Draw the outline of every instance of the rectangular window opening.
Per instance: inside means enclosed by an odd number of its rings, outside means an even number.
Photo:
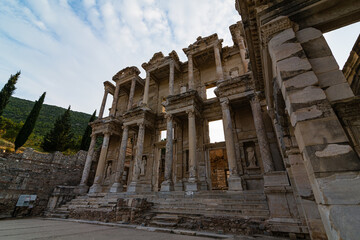
[[[210,84],[212,85],[208,85],[206,88],[206,99],[211,99],[216,97],[216,95],[214,91],[216,89],[216,85],[214,84]]]
[[[209,131],[210,143],[223,142],[225,141],[223,124],[223,120],[221,118],[220,120],[212,121],[210,121],[208,127],[209,125]]]

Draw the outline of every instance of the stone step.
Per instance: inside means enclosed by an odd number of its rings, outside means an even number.
[[[224,204],[218,203],[212,203],[186,202],[185,203],[179,202],[174,203],[172,202],[158,202],[154,204],[156,205],[169,206],[175,206],[173,207],[179,206],[190,207],[209,208],[213,207],[214,208],[221,207],[225,207],[231,209],[268,209],[268,207],[266,203],[222,203]]]
[[[163,221],[154,220],[150,222],[150,225],[153,225],[163,227],[175,227],[177,224],[177,222],[173,222]]]
[[[247,219],[259,219],[263,220],[269,218],[269,213],[264,213],[260,215],[256,215],[252,214],[253,215],[243,213],[241,214],[232,212],[214,211],[202,211],[184,210],[164,209],[153,209],[149,211],[156,214],[160,213],[167,214],[177,214],[185,216],[197,216],[218,217],[226,217],[238,218]]]
[[[55,218],[59,218],[66,219],[68,218],[68,214],[58,213],[51,213],[53,212],[46,214],[46,217]]]
[[[177,221],[179,220],[179,216],[177,215],[163,214],[159,214],[155,216],[151,219],[156,220],[162,220],[173,221]]]

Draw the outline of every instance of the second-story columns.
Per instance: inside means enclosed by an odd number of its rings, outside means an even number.
[[[146,74],[145,89],[144,87],[143,103],[144,105],[148,105],[149,92],[150,78],[150,72],[148,71],[147,70]]]
[[[110,192],[114,192],[112,193],[118,192],[122,192],[123,188],[122,179],[124,168],[125,161],[126,155],[126,151],[128,139],[128,134],[129,128],[126,124],[123,128],[122,138],[121,142],[119,155],[117,164],[116,169],[115,177],[115,181],[111,188],[110,187]]]
[[[193,63],[193,57],[190,53],[188,56],[188,84],[189,90],[195,90],[194,76]]]
[[[139,190],[139,186],[138,182],[140,174],[140,167],[142,159],[144,143],[145,129],[145,124],[143,123],[139,123],[138,125],[139,127],[137,139],[137,147],[134,165],[133,167],[133,171],[132,180],[128,187],[127,191],[130,192],[136,192]]]
[[[106,88],[105,90],[102,102],[99,113],[99,119],[103,118],[104,111],[106,103],[107,97],[109,92],[108,92]]]
[[[110,113],[110,116],[115,116],[116,111],[117,109],[117,105],[119,96],[120,88],[120,84],[118,83],[117,82],[113,98],[113,101]]]
[[[174,95],[174,65],[175,67],[174,61],[170,61],[169,68],[169,95]]]
[[[224,80],[222,64],[221,61],[220,48],[219,44],[215,44],[217,45],[214,45],[214,53],[215,57],[216,69],[217,80],[222,81],[220,80]]]
[[[167,117],[167,129],[166,144],[165,165],[165,171],[164,176],[165,180],[162,182],[161,187],[161,191],[173,191],[174,189],[172,178],[173,162],[173,116],[168,114],[166,117]]]
[[[226,149],[229,169],[230,175],[228,179],[229,189],[230,190],[242,190],[241,178],[239,177],[239,173],[236,160],[235,143],[234,139],[232,122],[229,104],[229,99],[225,99],[221,101],[222,112],[223,118],[223,125],[225,136]]]
[[[136,78],[133,78],[131,83],[131,87],[130,90],[128,103],[127,110],[128,112],[131,108],[133,103],[133,101],[135,90],[136,82]]]

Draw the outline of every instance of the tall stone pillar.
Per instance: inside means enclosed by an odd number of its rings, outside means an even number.
[[[268,141],[266,133],[265,126],[263,121],[261,107],[260,102],[257,95],[256,95],[251,98],[250,102],[253,115],[254,123],[258,140],[264,171],[265,173],[270,172],[275,170]]]
[[[221,60],[220,52],[220,48],[219,44],[215,44],[217,45],[214,45],[214,51],[216,67],[216,72],[217,78],[219,81],[224,80],[223,71]]]
[[[101,106],[99,113],[99,119],[103,118],[104,111],[106,103],[108,92],[109,91],[105,90]]]
[[[140,186],[138,182],[140,173],[140,167],[142,159],[143,151],[144,140],[145,130],[145,124],[140,122],[139,127],[137,141],[137,148],[135,160],[133,169],[133,173],[132,180],[128,187],[127,191],[130,192],[136,192],[139,190]]]
[[[144,91],[143,102],[144,105],[148,105],[149,92],[150,76],[150,72],[147,71],[146,74],[146,78]]]
[[[241,38],[237,41],[239,42],[239,47],[241,59],[244,69],[245,74],[248,70],[248,62],[246,60],[246,51],[245,44],[243,38]]]
[[[101,187],[100,185],[105,167],[106,159],[109,143],[110,137],[110,133],[108,132],[107,131],[104,135],[103,142],[99,159],[95,176],[94,182],[89,191],[89,193],[96,193],[101,191]]]
[[[116,168],[115,179],[115,181],[110,189],[110,192],[114,193],[118,192],[122,192],[123,188],[122,179],[124,168],[125,161],[126,155],[126,151],[128,139],[128,132],[129,128],[126,124],[123,128],[122,139],[120,147],[120,151]]]
[[[88,188],[87,183],[91,166],[92,161],[96,143],[96,138],[97,138],[95,134],[92,134],[91,138],[91,142],[89,147],[85,163],[80,184],[78,188],[78,192],[82,194],[83,193],[87,192]]]
[[[188,191],[196,191],[199,189],[199,185],[197,177],[197,171],[196,150],[196,128],[195,113],[193,110],[189,110],[191,111],[188,111],[188,128],[189,156],[189,177],[188,181],[185,186],[185,190]]]
[[[120,84],[117,84],[115,90],[113,98],[113,101],[110,113],[111,116],[115,116],[116,110],[117,110],[117,106],[119,95],[120,88]]]
[[[169,95],[174,95],[174,61],[171,61],[170,64],[169,68],[170,66],[169,82]]]
[[[229,101],[230,100],[226,99],[222,101],[221,102],[222,111],[223,117],[223,125],[225,136],[226,149],[227,155],[228,163],[230,174],[229,179],[228,177],[229,190],[243,190],[240,177],[239,174],[236,160],[235,143],[234,139],[232,121],[229,106]]]
[[[136,82],[136,78],[133,78],[131,84],[130,92],[129,97],[127,109],[128,112],[131,108],[133,103],[133,101],[135,90]]]
[[[193,65],[193,57],[190,53],[188,56],[188,82],[189,90],[195,90],[194,78]]]
[[[172,179],[173,161],[173,116],[171,115],[167,115],[167,130],[166,145],[165,166],[165,180],[162,182],[161,187],[161,191],[173,191],[174,187]]]

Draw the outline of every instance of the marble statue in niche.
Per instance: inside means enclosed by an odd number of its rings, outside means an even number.
[[[249,163],[248,168],[254,168],[258,167],[256,163],[256,159],[254,149],[253,147],[247,147],[246,149],[247,153],[247,157],[248,163]]]
[[[108,161],[106,168],[105,177],[105,179],[107,179],[111,176],[112,172],[112,161]]]
[[[144,176],[145,174],[147,159],[147,157],[146,156],[142,156],[142,158],[140,168],[140,175]]]

